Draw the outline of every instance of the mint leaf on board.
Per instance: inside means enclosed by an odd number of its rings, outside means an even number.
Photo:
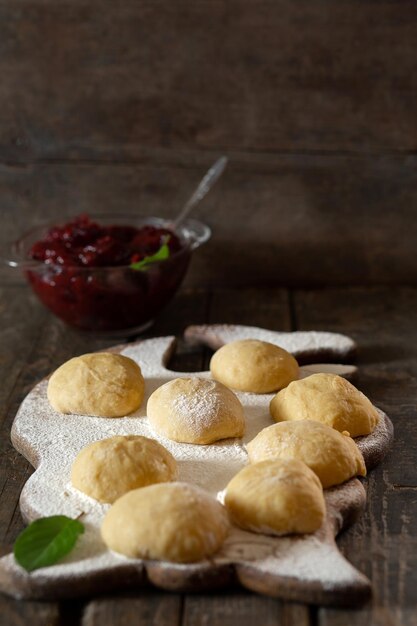
[[[39,519],[31,523],[18,537],[15,542],[13,551],[16,560],[23,568],[29,572],[42,567],[52,565],[58,561],[72,550],[77,540],[78,536],[84,532],[84,525],[77,520],[69,518],[63,515],[58,515]]]
[[[130,267],[131,269],[140,270],[145,269],[149,265],[153,263],[167,259],[170,255],[170,252],[168,244],[170,237],[168,236],[163,239],[163,243],[159,249],[152,255],[144,257],[141,261],[131,264]]]

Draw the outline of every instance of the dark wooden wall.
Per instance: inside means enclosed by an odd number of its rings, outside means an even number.
[[[196,255],[188,284],[277,284],[416,283],[417,272],[417,4],[411,0],[130,0],[119,2],[100,0],[0,0],[0,208],[2,215],[2,240],[7,241],[29,225],[82,211],[107,213],[112,211],[173,216],[210,163],[223,152],[231,158],[227,173],[196,214],[213,226],[214,240]]]

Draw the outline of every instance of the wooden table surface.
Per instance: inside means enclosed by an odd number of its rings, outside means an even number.
[[[170,626],[237,625],[336,626],[416,624],[417,548],[417,454],[414,444],[417,434],[416,406],[417,388],[417,289],[405,287],[375,288],[356,287],[312,290],[263,289],[249,288],[234,290],[183,290],[158,320],[148,336],[174,334],[180,336],[185,326],[191,323],[236,323],[256,325],[276,330],[311,329],[337,331],[351,335],[358,343],[360,372],[357,385],[392,418],[396,430],[393,450],[380,466],[371,472],[367,481],[368,499],[366,510],[358,522],[340,536],[339,545],[351,562],[372,580],[374,593],[372,602],[357,610],[321,608],[283,602],[234,589],[216,593],[192,595],[171,594],[149,589],[117,595],[54,603],[24,602],[0,596],[0,624],[100,626],[123,624]],[[2,552],[8,551],[23,526],[18,505],[20,490],[32,471],[27,461],[12,448],[9,438],[10,427],[17,409],[24,396],[37,381],[70,357],[109,346],[111,342],[77,334],[65,328],[43,309],[23,284],[3,284],[0,288],[0,373],[1,377],[0,544]],[[180,341],[171,365],[173,369],[196,371],[207,366],[209,353],[206,349],[190,348]]]

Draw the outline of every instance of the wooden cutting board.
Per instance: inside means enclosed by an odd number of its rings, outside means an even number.
[[[198,485],[217,495],[237,471],[247,463],[245,444],[272,421],[267,408],[273,394],[238,393],[246,413],[247,431],[243,440],[227,440],[206,446],[176,443],[158,436],[150,428],[146,415],[146,403],[149,396],[160,385],[173,378],[190,374],[170,371],[165,367],[175,347],[175,337],[163,337],[115,347],[114,350],[135,359],[140,365],[146,382],[146,395],[141,409],[125,418],[112,419],[60,414],[51,409],[46,397],[47,381],[41,381],[27,396],[20,407],[12,427],[12,440],[15,448],[27,458],[36,469],[23,488],[20,500],[21,513],[27,522],[50,515],[63,514],[81,519],[86,529],[72,553],[53,566],[28,573],[17,565],[12,554],[0,558],[0,590],[19,598],[58,599],[144,586],[150,583],[162,589],[181,591],[197,591],[219,588],[238,582],[248,589],[280,598],[318,604],[351,605],[361,602],[370,595],[371,588],[369,580],[350,565],[338,550],[334,539],[340,530],[355,520],[365,505],[366,497],[362,483],[357,478],[326,491],[327,515],[322,528],[313,535],[273,537],[233,529],[220,552],[212,560],[186,565],[129,559],[110,552],[101,541],[99,530],[102,518],[110,506],[100,504],[74,489],[69,482],[71,464],[79,450],[91,442],[118,434],[139,434],[156,438],[172,452],[178,461],[180,478]],[[319,371],[331,371],[349,377],[354,376],[356,367],[343,365],[319,364],[320,360],[346,361],[355,353],[355,344],[349,337],[332,333],[312,332],[277,333],[258,328],[216,325],[188,327],[185,334],[187,341],[204,343],[216,348],[231,340],[250,337],[270,341],[286,348],[302,362],[311,362],[301,368],[303,376]],[[388,417],[379,410],[380,420],[374,434],[356,439],[369,469],[380,462],[392,443],[393,429]],[[209,372],[200,372],[197,376],[208,377]]]

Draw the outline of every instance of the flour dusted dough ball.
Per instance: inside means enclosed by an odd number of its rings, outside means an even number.
[[[243,529],[261,533],[279,535],[298,533],[310,533],[316,531],[322,524],[325,513],[325,505],[322,486],[318,478],[311,469],[300,460],[284,460],[266,461],[245,467],[228,483],[225,496],[225,505],[233,521]]]
[[[68,414],[80,414],[103,417],[120,417],[128,414],[137,409],[143,401],[144,391],[144,380],[139,366],[131,359],[122,355],[104,352],[87,354],[73,358],[62,365],[54,372],[49,381],[47,393],[49,402],[56,411]]]
[[[323,423],[308,420],[281,422],[270,426],[262,430],[247,446],[248,455],[252,464],[267,460],[284,459],[299,459],[311,468],[319,478],[324,488],[342,483],[356,475],[366,476],[366,470],[365,464],[362,454],[352,438],[346,433],[341,433]]]
[[[324,423],[341,432],[346,431],[353,437],[369,434],[374,430],[378,420],[378,414],[368,398],[342,377],[332,374],[319,373],[292,383],[273,398],[270,404],[270,412],[275,421],[298,420],[310,419]]]
[[[245,422],[243,408],[235,394],[218,381],[196,378],[178,378],[170,381],[161,386],[150,396],[147,406],[147,414],[150,422],[155,431],[167,438],[178,442],[198,444],[208,444],[226,438],[243,436],[245,428]]]
[[[112,503],[128,491],[153,484],[175,480],[177,476],[177,468],[175,459],[165,448],[156,441],[142,436],[129,435],[127,436],[116,436],[92,443],[80,451],[72,465],[71,480],[73,486],[89,496],[101,502]]]
[[[292,381],[299,378],[299,368],[296,359],[285,350],[273,344],[258,340],[248,339],[227,343],[214,354],[210,363],[210,368],[213,378],[233,389],[246,392],[261,393],[269,393],[285,387]]]
[[[133,558],[143,558],[172,561],[182,563],[199,561],[214,554],[221,546],[229,531],[229,524],[227,514],[223,506],[203,490],[188,484],[176,482],[149,486],[129,492],[116,501],[105,517],[101,529],[102,539],[111,550]]]

